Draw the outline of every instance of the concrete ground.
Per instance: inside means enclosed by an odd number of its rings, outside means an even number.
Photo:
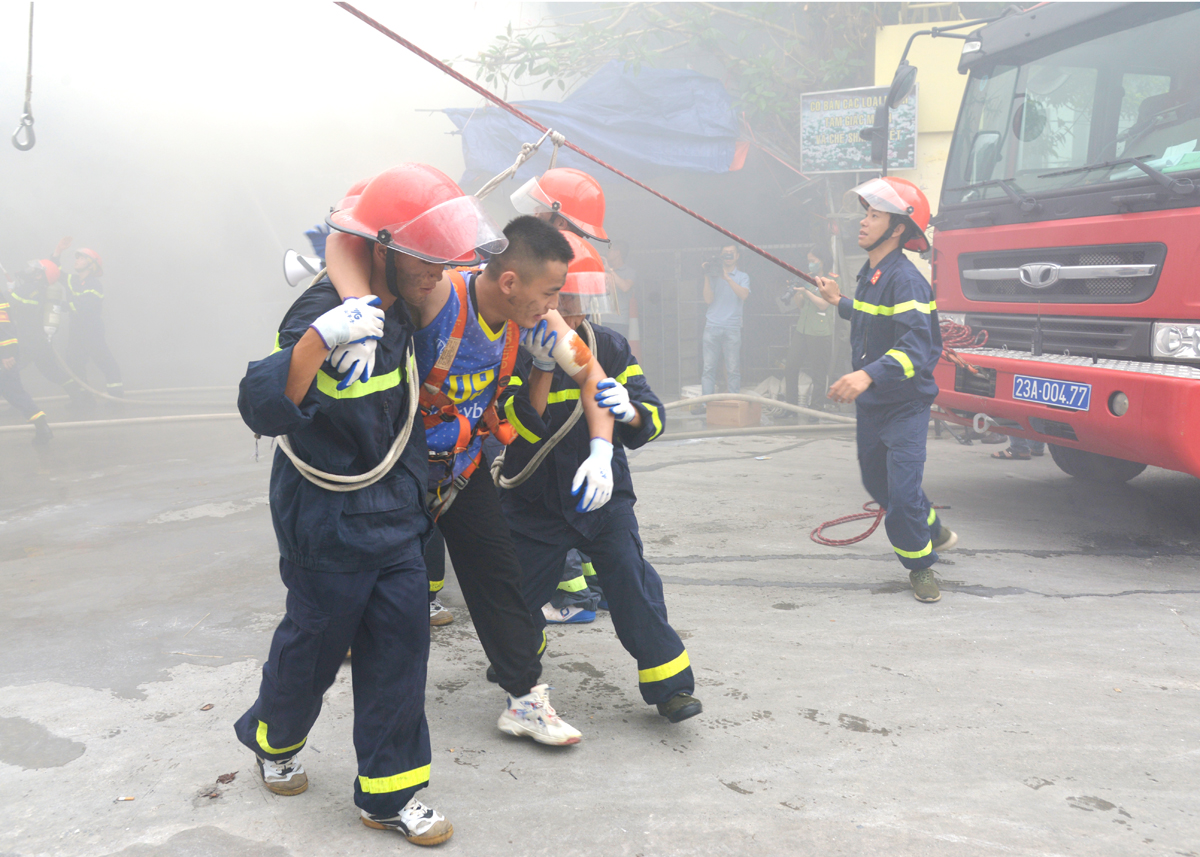
[[[594,624],[553,629],[544,670],[558,711],[586,734],[581,745],[554,750],[497,732],[503,693],[484,680],[484,658],[452,579],[444,596],[457,621],[433,632],[427,703],[433,742],[433,780],[421,797],[451,818],[456,834],[441,852],[466,855],[1200,855],[1200,573],[1200,480],[1153,468],[1124,487],[1098,487],[1067,478],[1049,461],[991,462],[992,448],[931,439],[926,488],[962,541],[937,567],[945,595],[937,605],[917,604],[882,532],[851,548],[820,547],[807,538],[816,523],[857,510],[863,501],[852,440],[775,437],[655,443],[633,460],[645,551],[664,579],[672,622],[687,642],[705,712],[673,726],[640,701],[634,667],[603,614]],[[302,756],[313,786],[290,799],[267,794],[230,726],[251,701],[283,600],[266,500],[269,454],[255,460],[253,438],[233,420],[61,431],[48,452],[34,452],[26,435],[0,434],[3,459],[0,523],[0,855],[257,856],[381,854],[413,848],[394,835],[364,828],[354,807],[349,668],[343,669]]]

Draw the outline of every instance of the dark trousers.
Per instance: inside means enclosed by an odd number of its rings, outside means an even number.
[[[550,600],[550,604],[557,610],[573,606],[595,612],[604,598],[602,586],[598,583],[596,573],[590,558],[573,548],[566,555],[562,571],[561,579]]]
[[[97,365],[104,377],[108,388],[121,388],[122,382],[120,370],[108,347],[105,339],[103,321],[101,317],[90,317],[73,314],[71,322],[67,351],[67,363],[76,376],[86,380],[87,365],[89,360]]]
[[[461,591],[485,653],[497,674],[499,684],[513,696],[524,696],[537,684],[541,673],[540,656],[546,642],[541,623],[537,625],[521,594],[521,566],[485,459],[437,522],[450,556]],[[544,601],[538,604],[537,619],[541,619],[540,606]]]
[[[604,528],[592,539],[586,539],[564,521],[553,532],[549,520],[538,523],[545,542],[514,531],[512,537],[523,564],[525,604],[543,628],[545,621],[540,609],[551,597],[561,578],[564,559],[572,547],[589,556],[607,600],[614,628],[623,646],[637,661],[640,692],[648,704],[664,702],[679,692],[691,693],[694,689],[694,678],[687,653],[678,635],[669,625],[661,580],[655,569],[645,560],[636,518],[631,508],[609,510]]]
[[[798,375],[803,369],[812,380],[812,394],[811,407],[817,407],[825,401],[825,395],[828,388],[828,378],[832,337],[828,336],[810,336],[793,329],[786,359],[785,401],[791,404],[798,404]]]
[[[287,613],[274,634],[256,702],[234,725],[239,740],[261,757],[277,760],[291,757],[303,747],[322,707],[323,694],[333,682],[348,650],[352,647],[354,710],[354,737],[359,773],[354,785],[356,805],[374,815],[395,816],[416,792],[428,784],[431,754],[424,700],[429,644],[429,627],[424,564],[418,557],[381,570],[355,573],[314,572],[280,559],[280,573],[287,590]]]
[[[18,369],[14,367],[13,369],[0,369],[0,394],[28,420],[42,413],[23,386]]]
[[[61,365],[52,350],[52,346],[40,326],[40,314],[35,321],[27,321],[17,326],[20,345],[22,366],[32,363],[46,379],[70,391],[78,388]]]
[[[428,583],[428,600],[431,604],[438,597],[444,586],[446,570],[446,544],[439,528],[435,527],[432,531],[430,539],[425,548],[425,561]]]
[[[901,563],[909,570],[920,570],[933,565],[939,557],[932,548],[931,533],[939,532],[941,523],[922,489],[930,409],[929,402],[908,402],[890,406],[857,408],[857,438],[858,456],[863,483],[872,498],[887,511],[885,527],[889,539]]]

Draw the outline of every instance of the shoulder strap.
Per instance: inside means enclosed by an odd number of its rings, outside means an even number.
[[[426,395],[435,396],[439,394],[459,349],[469,312],[469,302],[467,286],[462,271],[448,271],[459,305],[458,314],[453,328],[445,346],[423,383],[422,398]]]

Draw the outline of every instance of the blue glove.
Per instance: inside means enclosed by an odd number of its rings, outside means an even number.
[[[377,339],[368,338],[338,346],[331,351],[327,361],[336,372],[347,372],[337,385],[338,390],[344,390],[356,381],[368,382],[373,374],[377,344]]]
[[[583,492],[576,506],[576,511],[587,512],[596,510],[606,504],[611,497],[614,487],[611,463],[613,448],[612,443],[601,438],[593,438],[590,442],[590,455],[577,469],[572,485],[572,495],[576,496]],[[584,482],[587,486],[584,491]]]
[[[533,365],[540,370],[550,372],[554,370],[556,363],[553,356],[554,349],[557,344],[557,333],[549,330],[547,321],[543,319],[533,328],[524,332],[521,341],[522,346],[533,358]]]
[[[622,423],[631,423],[635,418],[637,413],[631,402],[627,389],[620,383],[612,378],[605,378],[598,383],[598,391],[595,395],[595,399],[601,406],[609,409],[614,419]]]
[[[320,257],[323,264],[325,261],[325,251],[326,241],[330,231],[330,227],[324,223],[320,223],[305,231],[305,234],[313,248],[315,254]]]

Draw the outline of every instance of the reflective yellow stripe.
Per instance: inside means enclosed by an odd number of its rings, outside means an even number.
[[[542,635],[542,641],[537,653],[539,656],[543,654],[547,647],[547,638],[545,632],[543,628]]]
[[[541,438],[522,424],[515,413],[514,397],[510,397],[505,403],[504,408],[504,412],[507,420],[516,430],[521,438],[530,443],[538,443]]]
[[[906,551],[894,546],[894,551],[901,556],[912,559],[920,558],[928,555],[932,553],[932,542],[930,542],[922,549],[915,552]]]
[[[548,404],[562,403],[566,401],[577,400],[580,398],[580,389],[569,389],[556,392],[551,392],[548,397]]]
[[[429,583],[429,592],[434,593],[441,591],[444,586],[444,580],[432,581],[432,579]]]
[[[273,349],[270,354],[278,353],[279,351],[283,350],[280,344],[280,336],[278,332],[275,334]]]
[[[275,755],[292,752],[298,750],[305,744],[307,737],[306,737],[298,743],[292,746],[281,748],[275,748],[269,745],[267,738],[267,724],[259,719],[256,735],[257,744],[268,754]]]
[[[40,418],[45,416],[45,411],[39,411],[29,418],[30,422],[34,421]]]
[[[16,338],[13,338],[0,342],[0,347],[16,344],[19,342]]]
[[[912,378],[915,374],[915,370],[910,358],[903,352],[897,349],[893,349],[886,352],[884,356],[891,356],[904,370],[905,378]]]
[[[15,291],[10,294],[11,298],[23,304],[35,306],[39,304],[36,299],[27,299],[18,294]]]
[[[510,377],[508,386],[523,386],[523,381],[518,376],[514,375]]]
[[[650,413],[652,421],[654,425],[654,430],[650,435],[649,440],[653,440],[663,432],[663,426],[662,421],[658,407],[648,403],[641,403]]]
[[[927,525],[932,525],[936,518],[936,511],[931,507],[927,520]]]
[[[587,583],[584,579],[583,574],[571,580],[566,581],[562,581],[558,584],[557,589],[564,592],[579,592],[587,589]]]
[[[596,574],[593,564],[590,562],[583,562],[582,565],[582,571],[584,576],[595,576]]]
[[[388,777],[372,778],[360,775],[358,779],[362,792],[370,794],[384,794],[404,790],[428,782],[430,773],[430,764],[422,767]]]
[[[852,302],[854,310],[877,316],[891,316],[908,311],[916,310],[927,315],[936,309],[936,302],[923,303],[913,300],[892,306],[879,306],[856,300]]]
[[[630,377],[645,375],[642,369],[636,362],[627,367],[620,375],[616,376],[615,380],[623,385],[625,385]]]
[[[396,369],[391,372],[376,376],[365,382],[355,382],[344,390],[337,390],[338,380],[321,369],[317,374],[316,378],[318,390],[331,398],[338,399],[350,399],[359,398],[396,387],[400,384],[400,370]]]
[[[686,649],[681,655],[667,663],[657,667],[638,671],[639,683],[650,683],[664,680],[677,674],[690,667],[690,661]]]

